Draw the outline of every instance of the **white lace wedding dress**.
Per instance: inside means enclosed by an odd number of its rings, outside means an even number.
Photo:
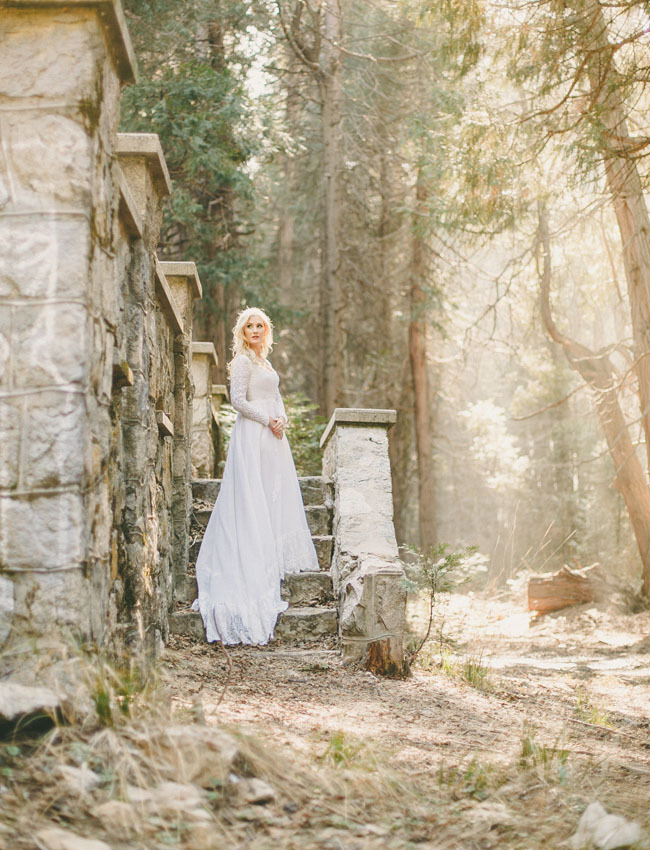
[[[222,640],[224,644],[265,644],[272,638],[277,616],[289,606],[281,597],[281,580],[288,573],[318,569],[317,557],[307,523],[295,467],[287,439],[277,440],[268,426],[270,417],[287,417],[279,390],[279,378],[268,362],[258,364],[242,353],[233,362],[231,372],[230,403],[239,412],[232,432],[220,491],[205,533],[196,564],[198,596],[192,607],[201,612],[208,641]]]

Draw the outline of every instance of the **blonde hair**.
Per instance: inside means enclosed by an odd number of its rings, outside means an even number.
[[[262,357],[265,359],[272,348],[273,342],[273,326],[271,321],[264,311],[258,308],[250,307],[243,310],[238,314],[235,325],[233,328],[232,359],[228,365],[229,373],[233,361],[238,356],[243,354],[253,359],[254,355],[244,335],[244,327],[252,316],[260,316],[265,327],[265,332],[262,344]]]

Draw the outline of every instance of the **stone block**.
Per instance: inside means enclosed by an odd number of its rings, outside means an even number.
[[[19,454],[23,400],[0,399],[0,489],[11,489],[17,487],[19,474]]]
[[[49,391],[28,396],[25,412],[22,482],[24,488],[46,488],[81,483],[84,471],[84,429],[86,412],[82,395]]]
[[[77,304],[50,304],[35,306],[23,306],[14,308],[12,334],[12,369],[14,386],[18,388],[32,388],[75,383],[82,384],[85,376],[87,341],[87,320],[85,307]]]
[[[319,605],[324,605],[334,601],[334,596],[331,577],[328,572],[305,572],[287,575],[282,584],[282,597],[288,600],[290,605],[299,607]]]
[[[85,298],[88,278],[90,235],[86,218],[81,219],[52,216],[26,219],[6,217],[0,220],[0,240],[4,249],[0,252],[0,298]]]
[[[14,568],[43,570],[64,568],[82,564],[85,558],[85,526],[82,496],[76,493],[59,493],[48,496],[40,496],[29,499],[23,498],[0,497],[0,567],[10,570]]]
[[[75,569],[49,573],[18,573],[14,575],[15,595],[15,605],[14,622],[16,629],[20,634],[33,634],[51,636],[53,628],[66,627],[86,635],[90,635],[90,621],[91,599],[90,586],[81,569]]]
[[[12,580],[8,576],[0,575],[0,646],[4,645],[10,633],[12,626],[15,606],[14,595],[14,585]]]
[[[30,9],[28,26],[25,10],[3,7],[0,23],[0,97],[22,99],[26,95],[71,103],[92,97],[98,66],[103,58],[104,47],[95,12],[90,8],[59,10],[55,16],[48,10]]]
[[[12,334],[12,320],[14,311],[13,307],[6,307],[0,303],[0,390],[10,388],[11,384],[12,358],[12,348],[11,344]]]
[[[3,123],[4,131],[2,142],[8,154],[8,166],[10,171],[13,203],[21,208],[46,209],[53,207],[80,210],[90,209],[91,199],[92,143],[84,128],[78,121],[67,116],[50,112],[21,112],[8,114]]]
[[[306,506],[305,511],[308,524],[312,535],[317,535],[321,536],[329,534],[331,530],[330,526],[331,522],[330,510],[325,506],[319,505],[317,506]]]
[[[285,643],[299,643],[310,642],[329,635],[335,635],[337,631],[338,614],[335,608],[315,607],[291,608],[280,614],[274,633],[274,637],[277,641]]]

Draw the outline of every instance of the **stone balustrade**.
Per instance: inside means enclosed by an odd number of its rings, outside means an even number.
[[[192,477],[204,479],[216,477],[216,465],[218,458],[218,421],[212,398],[212,368],[218,366],[218,360],[214,344],[210,342],[192,342],[192,363],[191,367],[194,389],[191,454]]]
[[[378,672],[399,676],[405,673],[404,650],[406,594],[403,569],[398,561],[398,551],[393,520],[392,488],[387,431],[397,419],[394,410],[354,409],[336,408],[322,437],[323,459],[323,474],[333,482],[334,492],[332,579],[339,602],[339,628],[344,658],[351,662],[363,661]]]

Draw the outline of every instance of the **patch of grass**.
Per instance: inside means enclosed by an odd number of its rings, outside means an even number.
[[[475,689],[486,693],[494,690],[494,684],[491,678],[489,667],[483,663],[483,653],[471,654],[461,658],[456,657],[449,652],[442,650],[440,658],[440,668],[449,678],[459,679],[465,682]]]
[[[447,786],[452,791],[463,796],[467,796],[479,801],[485,800],[489,795],[491,789],[501,784],[494,766],[490,763],[481,761],[475,756],[467,764],[446,769],[442,763],[438,771],[438,782],[441,787]]]
[[[567,763],[569,755],[569,751],[560,745],[559,737],[552,745],[540,743],[536,740],[536,729],[525,724],[521,744],[519,763],[520,768],[524,770],[535,768],[541,768],[546,780],[553,780],[566,785],[568,775],[567,770]]]
[[[339,767],[349,767],[358,762],[363,748],[361,743],[353,740],[341,730],[337,730],[331,734],[325,751],[321,757],[321,761],[325,761]]]
[[[594,703],[588,693],[580,686],[578,689],[575,710],[576,717],[580,720],[598,726],[605,728],[613,728],[608,712]]]
[[[477,655],[469,655],[463,661],[460,670],[460,675],[463,680],[476,689],[485,692],[493,690],[493,684],[490,675],[489,669],[483,662],[483,655],[482,652]]]

